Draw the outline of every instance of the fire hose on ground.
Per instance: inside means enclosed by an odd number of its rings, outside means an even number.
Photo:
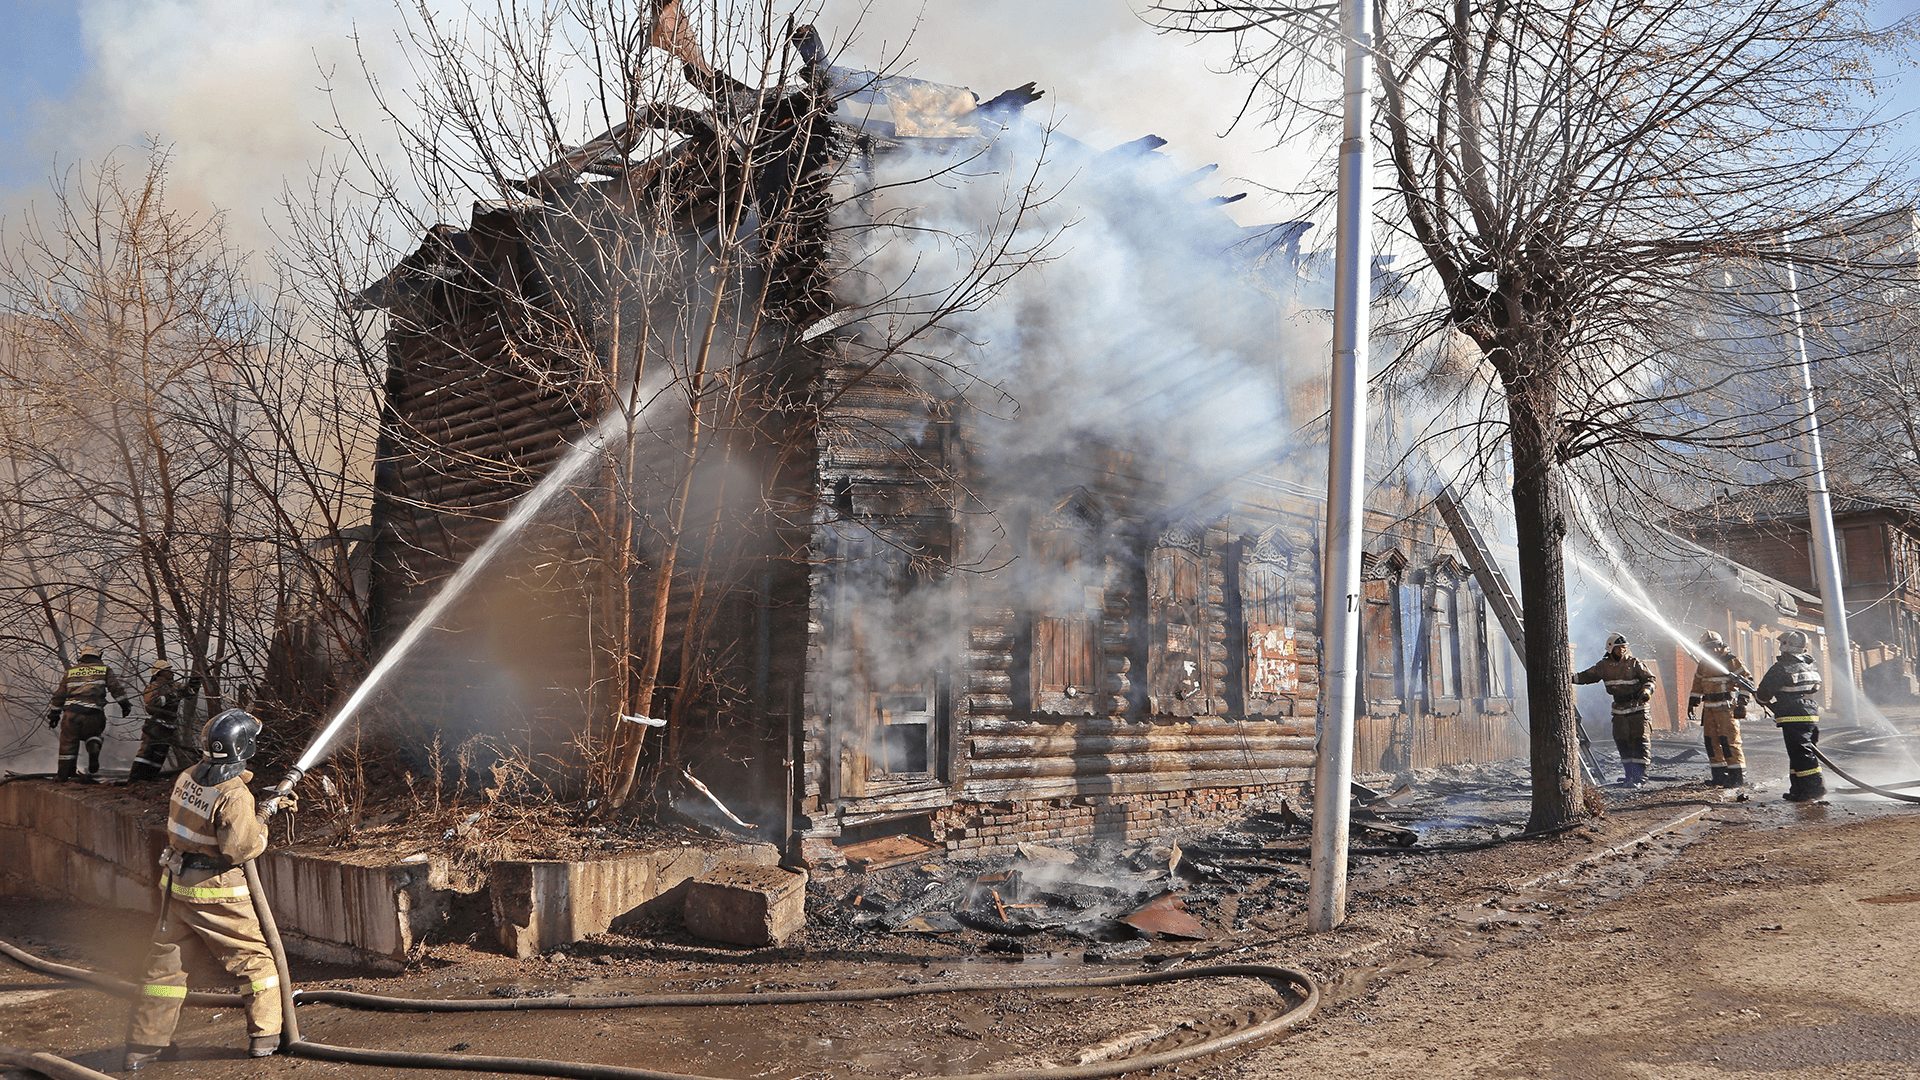
[[[1867,783],[1849,774],[1815,745],[1810,744],[1809,748],[1817,759],[1843,779],[1862,790],[1898,801],[1920,804],[1920,796],[1910,795]],[[1750,695],[1757,694],[1757,689],[1750,679],[1735,674],[1735,685]],[[1897,783],[1897,787],[1915,786],[1919,781]],[[1756,701],[1770,713],[1774,712],[1772,706]]]
[[[414,1012],[468,1012],[734,1006],[876,1001],[945,993],[1142,986],[1199,979],[1235,977],[1264,979],[1290,985],[1303,999],[1277,1016],[1215,1038],[1155,1054],[1077,1066],[1011,1070],[952,1077],[948,1080],[1092,1080],[1168,1066],[1264,1040],[1305,1020],[1319,1007],[1319,991],[1312,977],[1294,969],[1260,964],[1233,964],[1072,980],[1051,979],[903,985],[883,988],[793,992],[643,995],[486,999],[416,999],[331,990],[295,992],[280,937],[253,862],[243,864],[251,896],[279,974],[283,1010],[282,1053],[294,1057],[400,1068],[427,1068],[577,1078],[581,1080],[716,1080],[712,1078],[621,1066],[525,1058],[341,1047],[307,1041],[299,1033],[295,1004],[327,1004],[356,1009]],[[0,953],[29,969],[78,982],[123,997],[137,997],[137,986],[93,971],[47,961],[0,940]],[[0,1061],[40,1071],[59,1080],[110,1080],[106,1075],[51,1055],[0,1048]],[[240,994],[191,991],[185,1004],[203,1007],[233,1007],[243,1003]]]
[[[307,1041],[299,1033],[296,1005],[304,1003],[377,1011],[414,1012],[473,1012],[736,1006],[877,1001],[945,993],[1055,989],[1086,989],[1157,984],[1207,978],[1244,977],[1290,983],[1304,1000],[1279,1015],[1220,1037],[1156,1054],[1077,1066],[1002,1071],[955,1076],[949,1080],[1093,1080],[1168,1066],[1263,1040],[1309,1019],[1319,1005],[1319,990],[1311,977],[1296,970],[1272,965],[1236,964],[1075,980],[1013,980],[802,992],[640,995],[487,999],[416,999],[340,991],[295,991],[280,934],[253,861],[242,864],[253,904],[277,970],[283,1017],[281,1052],[294,1057],[400,1068],[424,1068],[606,1080],[713,1080],[717,1078],[601,1064],[540,1059],[343,1047]],[[87,969],[51,962],[0,940],[0,953],[23,967],[127,998],[138,997],[137,986]],[[0,1046],[0,1064],[36,1071],[59,1080],[115,1080],[111,1076],[51,1054]],[[1920,797],[1869,784],[1851,775],[1815,746],[1812,753],[1844,780],[1876,795],[1918,804]],[[198,1007],[239,1007],[244,999],[237,993],[189,991],[183,1004]],[[298,778],[297,770],[282,783],[282,792]],[[1917,780],[1894,786],[1920,786]]]
[[[1818,759],[1843,779],[1861,789],[1891,799],[1912,803],[1920,804],[1920,796],[1904,793],[1873,785],[1854,777],[1837,764],[1816,746],[1809,747]],[[1899,786],[1911,786],[1908,782]]]

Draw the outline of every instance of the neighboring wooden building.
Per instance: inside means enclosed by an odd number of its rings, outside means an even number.
[[[1672,534],[1663,534],[1646,545],[1652,549],[1640,563],[1650,568],[1642,585],[1674,629],[1695,643],[1704,631],[1717,631],[1758,680],[1778,655],[1778,637],[1789,629],[1804,632],[1815,643],[1824,639],[1823,610],[1817,597]],[[1580,620],[1586,625],[1622,630],[1634,643],[1635,654],[1650,661],[1659,678],[1649,716],[1656,731],[1698,730],[1687,719],[1687,702],[1698,666],[1692,654],[1671,636],[1670,629],[1650,623],[1632,608],[1591,587],[1585,596],[1603,614]],[[1582,702],[1597,738],[1605,739],[1605,695],[1596,687],[1584,690]],[[1585,667],[1599,658],[1604,641],[1596,632],[1594,641],[1576,641],[1576,667]]]
[[[714,471],[696,477],[668,608],[661,690],[647,710],[670,721],[654,752],[698,774],[732,810],[830,861],[833,844],[879,831],[915,831],[956,851],[999,850],[1025,840],[1131,838],[1297,787],[1311,775],[1318,710],[1320,492],[1296,478],[1324,468],[1324,448],[1216,469],[1093,435],[1043,462],[1002,453],[994,441],[1012,428],[877,357],[870,330],[837,319],[835,278],[859,252],[860,224],[841,217],[813,267],[755,268],[768,308],[730,330],[748,409],[701,445]],[[614,332],[570,291],[583,287],[536,252],[555,207],[604,198],[609,212],[675,196],[674,170],[726,159],[734,144],[695,124],[669,162],[610,166],[626,178],[604,185],[563,181],[540,202],[479,208],[467,229],[439,228],[366,298],[393,314],[372,585],[383,641],[390,641],[523,491],[567,452],[600,408],[563,354],[543,352],[511,315],[529,305],[571,319],[585,342]],[[604,598],[615,582],[593,552],[609,503],[590,473],[567,512],[479,589],[400,684],[404,710],[448,737],[493,730],[568,781],[567,749],[604,733]],[[1525,755],[1518,665],[1440,521],[1412,493],[1397,492],[1369,515],[1366,580],[1366,714],[1357,745],[1362,774]],[[825,124],[781,165],[845,216],[887,154],[913,152],[913,139],[972,139],[966,90],[815,67],[776,103],[802,127]],[[1170,200],[1193,243],[1230,262],[1246,234],[1213,209],[1143,181],[1126,197]],[[698,252],[704,205],[697,196],[672,205],[685,251]],[[664,541],[647,536],[627,589],[641,592]],[[640,451],[636,474],[671,475],[669,448]],[[1121,185],[1138,152],[1088,156]],[[657,522],[673,492],[648,493],[641,523]],[[1318,408],[1311,387],[1289,406],[1302,422]],[[685,297],[668,289],[646,302],[675,307]]]
[[[1858,653],[1852,662],[1868,698],[1884,704],[1909,702],[1917,698],[1912,659],[1920,645],[1920,515],[1908,508],[1890,505],[1844,487],[1834,490],[1832,501],[1849,630]],[[1796,481],[1779,480],[1730,493],[1675,519],[1699,543],[1805,593],[1817,593],[1805,486]]]

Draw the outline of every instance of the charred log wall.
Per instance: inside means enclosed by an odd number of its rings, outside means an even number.
[[[374,556],[370,582],[376,652],[386,649],[495,527],[513,501],[537,483],[587,424],[575,390],[561,377],[571,365],[565,357],[539,356],[534,363],[514,337],[512,306],[526,302],[522,295],[503,295],[495,268],[515,260],[510,241],[497,231],[512,225],[497,218],[466,234],[439,229],[387,280],[404,284],[405,294],[388,296],[391,314],[382,434],[375,470]],[[515,575],[521,566],[508,566],[446,618],[450,634],[430,635],[407,661],[395,685],[391,720],[400,723],[405,747],[422,754],[436,737],[451,762],[457,744],[475,734],[501,734],[531,726],[546,729],[544,745],[564,740],[572,703],[551,688],[581,683],[583,631],[578,612]]]

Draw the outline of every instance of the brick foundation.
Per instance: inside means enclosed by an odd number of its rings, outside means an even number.
[[[1224,821],[1256,804],[1298,792],[1298,784],[1279,784],[1142,794],[1081,796],[1019,802],[957,803],[933,814],[933,838],[944,843],[949,853],[963,858],[1011,853],[1019,843],[1071,846],[1100,841],[1130,842],[1152,838],[1174,829]]]

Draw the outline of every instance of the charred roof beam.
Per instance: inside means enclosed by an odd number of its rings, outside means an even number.
[[[521,188],[550,187],[572,182],[580,173],[608,169],[623,170],[628,164],[627,158],[637,143],[633,124],[624,122],[597,137],[568,152],[524,182]],[[672,104],[650,103],[637,109],[634,122],[645,128],[670,131],[692,137],[714,138],[716,130],[710,118],[699,112]]]

